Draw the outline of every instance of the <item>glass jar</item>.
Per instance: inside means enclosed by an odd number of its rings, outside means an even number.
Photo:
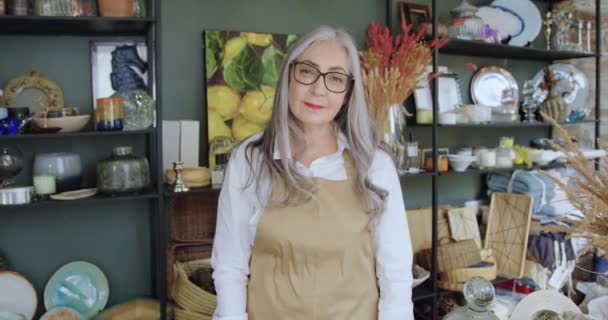
[[[224,179],[225,172],[228,161],[228,153],[219,153],[215,155],[215,165],[212,171],[211,177],[212,187],[218,189],[222,186]]]
[[[100,98],[96,100],[97,104],[95,112],[95,127],[97,131],[121,131],[123,127],[124,116],[123,99],[122,97],[111,97],[107,98]]]
[[[132,192],[136,192],[141,190],[150,185],[150,171],[148,161],[145,157],[138,157],[133,154],[132,146],[120,146],[113,149],[111,157],[98,163],[96,168],[97,178],[97,187],[99,191],[108,194],[116,194]]]
[[[484,22],[480,17],[476,15],[478,8],[468,3],[467,0],[462,0],[462,2],[456,7],[449,11],[455,19],[449,29],[449,37],[466,40],[484,40]]]
[[[6,5],[7,9],[6,11],[10,14],[16,16],[24,16],[28,15],[30,11],[29,12],[28,0],[7,0],[7,1]]]
[[[8,186],[13,183],[12,179],[18,175],[23,168],[24,164],[24,160],[23,155],[19,149],[16,147],[5,146],[7,147],[0,147],[0,188]]]
[[[40,16],[81,16],[83,12],[80,0],[35,0],[34,9],[34,14]]]
[[[146,91],[140,90],[122,90],[115,93],[113,97],[123,97],[123,109],[124,113],[123,130],[142,130],[150,127],[153,123],[155,111],[155,102]]]
[[[234,141],[231,137],[219,136],[213,139],[210,144],[209,151],[209,167],[212,171],[216,163],[216,154],[229,154],[234,146]]]
[[[447,320],[498,320],[499,318],[491,311],[487,308],[492,304],[495,293],[493,285],[487,279],[480,277],[473,277],[465,283],[463,290],[464,297],[466,301],[466,305],[453,310],[442,319]]]

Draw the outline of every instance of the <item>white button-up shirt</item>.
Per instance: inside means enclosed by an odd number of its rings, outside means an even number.
[[[261,197],[257,195],[255,182],[244,189],[251,170],[245,156],[245,147],[250,140],[259,138],[261,133],[251,137],[232,152],[219,198],[216,229],[212,255],[213,276],[216,290],[218,303],[213,320],[247,320],[246,306],[249,269],[249,263],[257,226],[270,194],[270,181],[265,181],[261,186]],[[393,161],[387,153],[377,149],[368,173],[371,182],[389,192],[385,205],[376,222],[376,273],[380,290],[379,311],[379,320],[413,320],[412,287],[412,250],[401,187]],[[298,171],[305,176],[334,180],[347,180],[347,175],[342,154],[343,150],[348,147],[346,137],[341,132],[338,136],[338,150],[334,153],[315,159],[308,168],[300,163],[296,165]],[[280,158],[277,148],[275,147],[274,159]],[[254,150],[254,169],[256,158]]]

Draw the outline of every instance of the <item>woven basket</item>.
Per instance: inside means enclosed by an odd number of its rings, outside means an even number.
[[[201,314],[194,312],[182,309],[178,307],[175,307],[173,311],[174,313],[174,320],[212,320],[212,317],[208,315]]]
[[[455,283],[463,283],[474,277],[482,277],[490,281],[496,279],[497,273],[497,268],[495,260],[493,258],[486,261],[492,265],[482,267],[478,267],[460,268],[444,272],[439,272],[439,277],[440,281]]]
[[[213,294],[204,290],[189,280],[189,276],[195,271],[201,268],[211,268],[210,259],[201,259],[185,262],[177,262],[174,267],[176,278],[172,289],[171,296],[176,305],[185,310],[210,316],[213,314],[217,305],[217,297]]]
[[[200,194],[176,197],[172,200],[170,206],[171,228],[171,237],[173,241],[188,242],[194,242],[212,240],[215,233],[217,211],[218,193],[203,193]]]

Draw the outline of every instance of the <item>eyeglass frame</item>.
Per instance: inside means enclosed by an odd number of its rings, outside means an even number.
[[[312,85],[318,81],[320,77],[323,77],[323,84],[327,90],[333,93],[342,93],[346,92],[351,89],[353,84],[355,80],[354,76],[344,73],[336,71],[330,71],[323,73],[316,67],[308,63],[303,61],[293,60],[290,64],[293,70],[294,74],[294,80],[303,85]],[[295,67],[299,64],[303,64],[310,67],[314,69],[318,72],[318,75],[313,82],[307,84],[302,82],[298,80],[295,74]],[[326,79],[325,75],[335,73],[347,76],[350,81],[347,83],[346,88],[342,91],[333,91],[327,86]]]

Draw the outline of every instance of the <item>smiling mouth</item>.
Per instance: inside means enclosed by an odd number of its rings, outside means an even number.
[[[325,107],[318,105],[313,104],[308,102],[304,102],[305,105],[309,108],[315,110],[321,110],[325,108]]]

